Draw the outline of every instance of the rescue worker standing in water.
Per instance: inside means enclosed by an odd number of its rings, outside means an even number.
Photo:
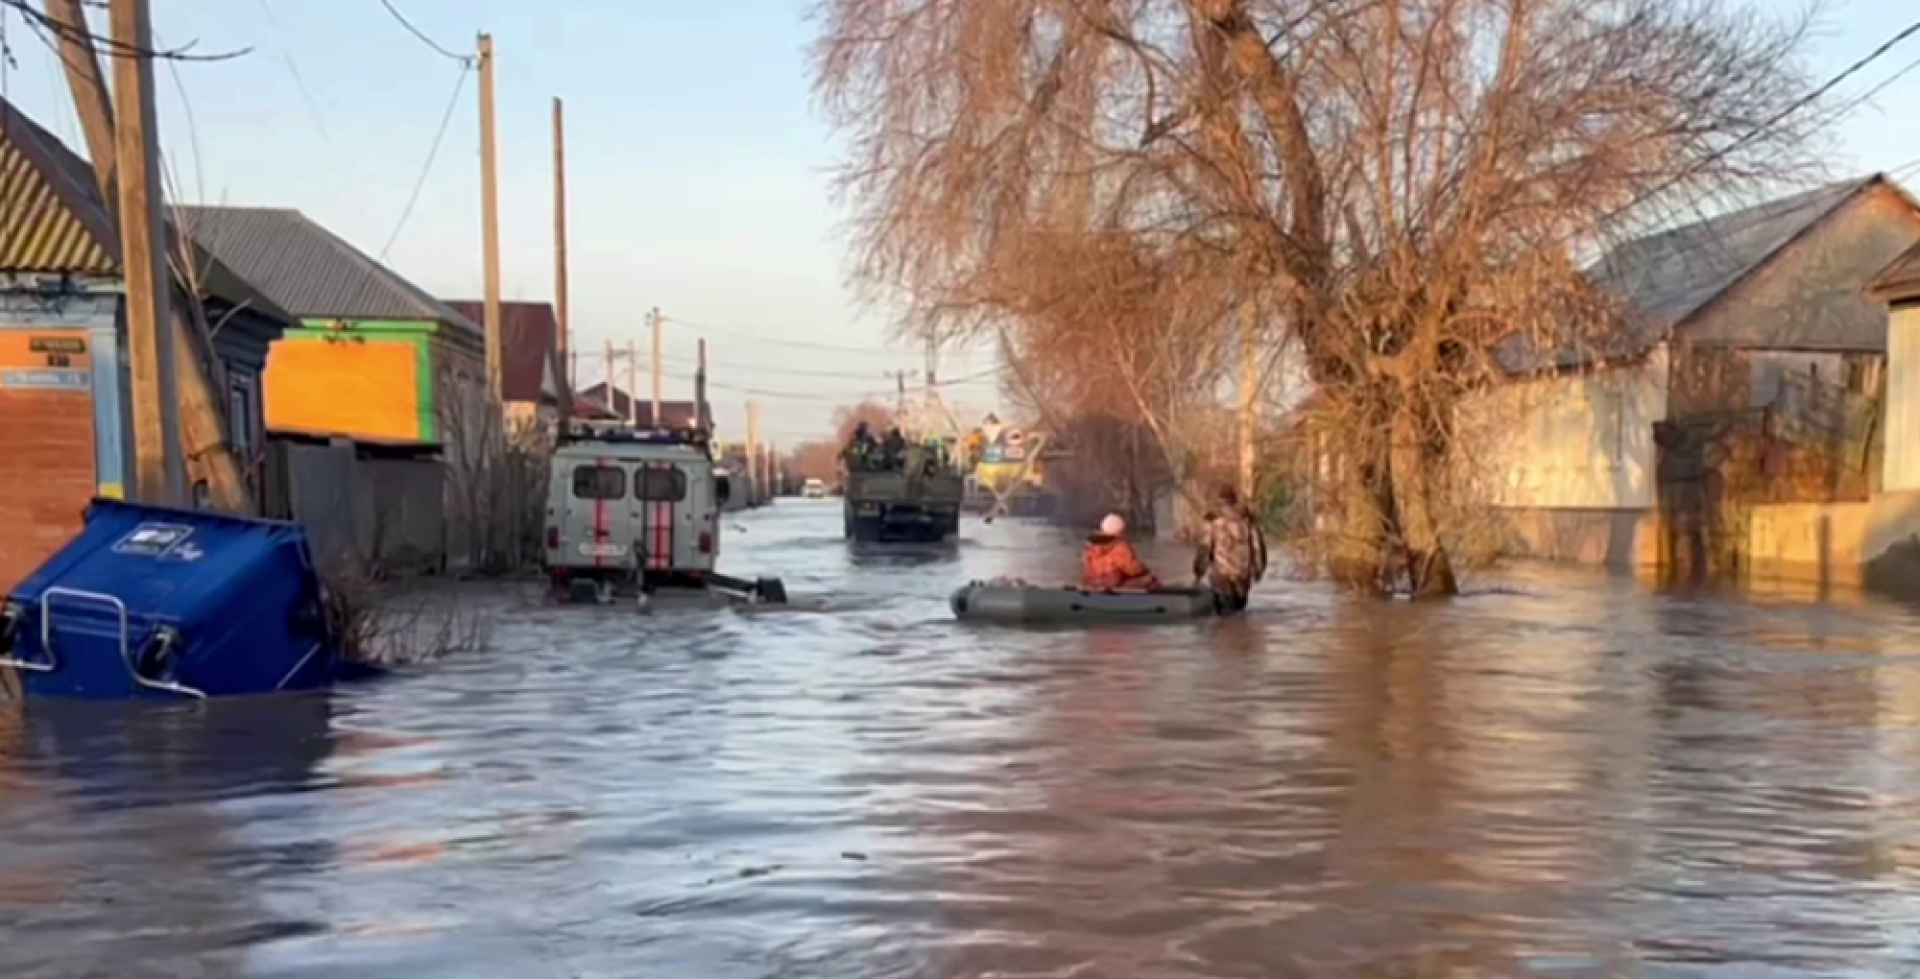
[[[1216,491],[1216,507],[1208,514],[1206,527],[1193,567],[1196,584],[1204,579],[1214,592],[1221,614],[1234,614],[1245,610],[1252,584],[1265,574],[1268,558],[1266,542],[1257,521],[1244,505],[1234,487],[1223,485]]]

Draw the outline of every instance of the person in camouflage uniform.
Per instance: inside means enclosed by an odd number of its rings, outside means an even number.
[[[1248,510],[1233,487],[1222,485],[1216,493],[1216,507],[1208,514],[1206,527],[1194,563],[1195,582],[1205,580],[1213,590],[1223,615],[1237,613],[1245,610],[1252,584],[1264,575],[1267,565],[1267,546],[1257,520]]]

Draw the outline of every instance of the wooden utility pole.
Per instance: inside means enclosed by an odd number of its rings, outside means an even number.
[[[752,492],[756,494],[764,492],[765,486],[762,480],[761,469],[763,468],[759,442],[759,429],[760,425],[759,404],[757,400],[749,399],[746,403],[746,453]]]
[[[663,388],[663,320],[659,310],[656,306],[650,312],[652,352],[652,403],[654,416],[657,424],[662,410]]]
[[[569,363],[570,335],[567,248],[567,205],[565,183],[564,124],[562,99],[555,97],[552,103],[554,205],[554,284],[557,334],[556,339],[559,361],[563,366]],[[569,393],[574,385],[570,371],[563,376],[562,384]]]
[[[481,33],[477,41],[477,62],[479,78],[484,285],[484,325],[486,366],[490,403],[496,408],[503,400],[503,375],[501,337],[500,254],[496,143],[493,42],[489,34]]]
[[[161,206],[152,59],[139,53],[153,51],[150,12],[146,0],[113,0],[110,9],[111,38],[122,55],[115,59],[113,86],[118,203],[135,429],[137,499],[177,506],[187,504],[185,468],[180,439],[170,272],[166,261],[165,222]]]
[[[637,343],[630,338],[628,344],[627,356],[628,360],[629,402],[629,422],[637,427],[640,421],[638,392],[638,370]],[[659,422],[657,404],[652,424],[657,426]]]
[[[1239,440],[1239,477],[1240,491],[1246,503],[1251,506],[1256,487],[1255,418],[1256,393],[1258,388],[1257,311],[1255,303],[1250,299],[1243,302],[1241,309],[1241,358]]]

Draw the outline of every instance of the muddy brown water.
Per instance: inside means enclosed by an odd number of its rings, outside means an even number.
[[[326,696],[179,711],[35,707],[0,720],[0,977],[46,977],[668,977],[1903,976],[1920,972],[1920,620],[1897,606],[1804,595],[1665,595],[1591,574],[1534,571],[1444,607],[1350,602],[1315,587],[1269,582],[1246,620],[1138,629],[1020,631],[959,627],[946,613],[946,594],[966,578],[1068,574],[1075,543],[1031,524],[969,522],[953,549],[849,550],[833,502],[794,502],[734,519],[725,567],[783,576],[799,607],[779,612],[550,608],[518,587],[473,588],[446,597],[492,617],[492,649]],[[1156,567],[1177,573],[1183,554],[1158,554]]]

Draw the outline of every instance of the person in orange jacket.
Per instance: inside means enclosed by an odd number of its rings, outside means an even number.
[[[1089,590],[1154,590],[1160,587],[1159,579],[1144,564],[1124,536],[1126,525],[1118,514],[1110,514],[1102,521],[1098,533],[1090,536],[1083,554],[1082,587]]]

